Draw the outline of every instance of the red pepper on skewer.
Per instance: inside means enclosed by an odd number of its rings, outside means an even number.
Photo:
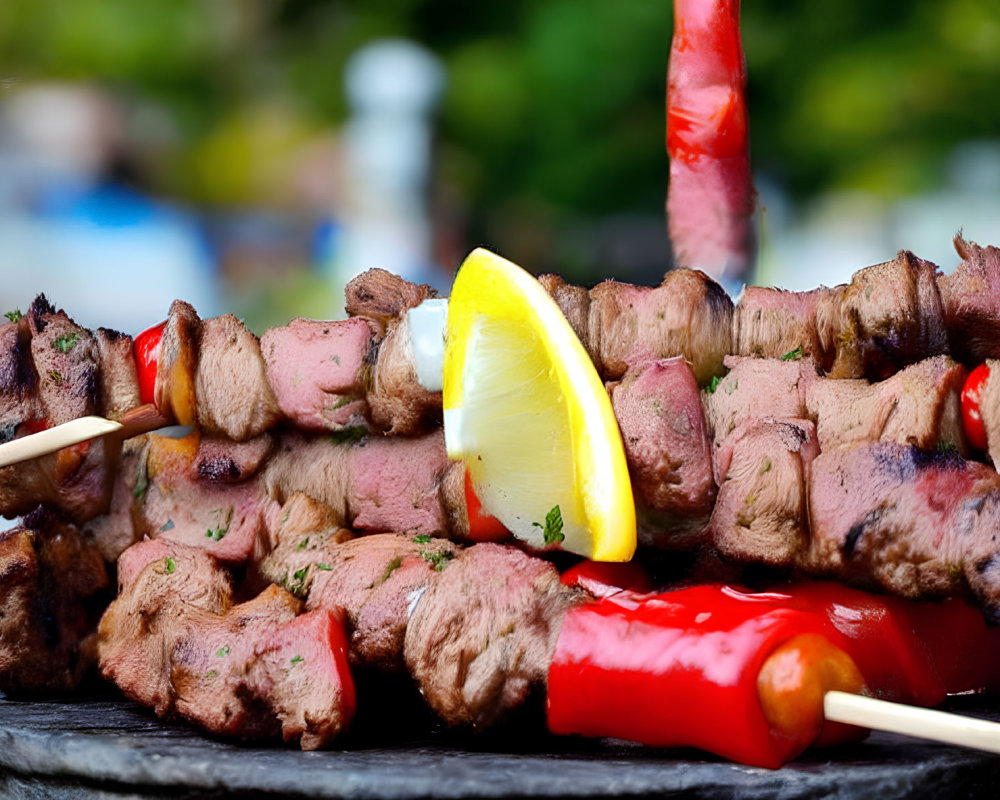
[[[813,744],[828,744],[860,735],[859,729],[823,722],[822,696],[833,688],[857,693],[862,688],[884,699],[927,705],[938,705],[947,694],[996,686],[1000,680],[1000,629],[987,629],[979,613],[960,600],[929,604],[879,597],[828,582],[768,593],[748,594],[730,587],[704,586],[653,595],[622,592],[567,612],[550,668],[547,699],[549,727],[554,733],[617,737],[655,746],[694,746],[746,764],[776,768]]]
[[[982,363],[970,372],[963,386],[960,397],[961,403],[961,413],[964,432],[970,445],[977,450],[984,451],[988,449],[988,439],[980,407],[984,385],[990,373],[989,365]]]
[[[140,393],[140,399],[143,404],[155,404],[155,388],[159,354],[166,323],[165,321],[145,330],[136,336],[132,346],[135,359]]]
[[[753,252],[751,221],[755,198],[749,163],[748,113],[745,96],[747,77],[739,25],[740,0],[674,0],[675,19],[668,74],[667,99],[667,149],[670,160],[670,177],[667,205],[669,231],[677,264],[702,269],[713,277],[737,282],[752,264]]]

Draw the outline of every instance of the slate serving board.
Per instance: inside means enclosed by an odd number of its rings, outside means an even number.
[[[549,798],[634,797],[762,798],[873,797],[883,800],[920,797],[1000,797],[1000,756],[877,733],[861,744],[807,756],[777,771],[749,768],[715,760],[690,751],[653,750],[617,743],[532,736],[485,739],[431,731],[384,747],[357,736],[347,749],[306,753],[282,747],[245,746],[207,737],[184,723],[158,721],[149,711],[118,697],[100,694],[83,700],[28,702],[0,698],[0,796],[17,798],[286,797],[366,798],[542,797]],[[952,706],[982,717],[1000,720],[1000,709],[987,711],[976,707],[982,703],[966,697]]]

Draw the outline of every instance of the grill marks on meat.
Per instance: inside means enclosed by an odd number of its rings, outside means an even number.
[[[768,418],[782,418],[801,419],[806,417],[805,388],[810,382],[817,379],[815,365],[811,360],[785,360],[727,356],[724,363],[730,372],[717,383],[714,390],[702,394],[707,422],[714,438],[714,444],[717,450],[727,437],[734,432],[741,423]],[[716,480],[721,481],[725,476],[716,472]]]
[[[834,378],[865,377],[876,380],[886,378],[901,367],[931,356],[948,353],[948,345],[941,298],[937,287],[935,266],[903,249],[894,260],[858,271],[842,295],[836,335],[837,353],[829,374]]]
[[[883,381],[871,384],[861,379],[826,380],[818,379],[807,382],[805,397],[808,416],[816,421],[820,447],[825,450],[840,444],[862,441],[889,441],[913,445],[924,450],[955,449],[964,454],[966,449],[960,414],[960,392],[966,376],[965,368],[945,356],[937,356],[910,366]]]
[[[881,380],[903,367],[929,357],[948,353],[947,317],[935,266],[904,250],[891,261],[865,268],[855,273],[850,284],[800,293],[756,287],[746,289],[733,316],[733,353],[745,356],[781,357],[801,347],[801,353],[812,358],[830,377]]]
[[[562,585],[553,565],[504,545],[480,544],[463,550],[441,572],[418,600],[406,630],[404,652],[406,664],[430,707],[448,724],[485,728],[503,719],[522,706],[531,692],[545,688],[549,665],[565,611],[581,601],[582,593]]]
[[[971,366],[989,358],[1000,358],[1000,249],[992,246],[982,247],[975,243],[966,241],[960,234],[954,237],[954,246],[962,261],[951,274],[938,276],[938,280],[951,349],[957,358]]]
[[[105,563],[96,548],[75,528],[61,522],[52,514],[39,511],[27,516],[22,527],[0,533],[0,690],[11,695],[72,690],[95,664],[93,635],[109,584]]]
[[[1000,622],[1000,545],[997,532],[1000,527],[1000,475],[983,464],[964,460],[957,453],[929,453],[891,442],[871,445],[839,448],[823,453],[813,461],[809,497],[812,520],[812,542],[803,566],[815,573],[836,573],[856,582],[877,585],[902,596],[944,595],[970,588],[984,611],[994,622]]]
[[[252,600],[234,606],[228,577],[208,553],[173,543],[156,541],[139,543],[124,554],[123,583],[119,598],[108,608],[98,630],[101,673],[134,699],[155,708],[159,715],[180,715],[215,733],[251,738],[281,734],[285,741],[298,740],[303,749],[314,749],[332,742],[348,722],[354,710],[354,690],[346,669],[346,649],[339,620],[327,609],[300,615],[300,602],[275,585]]]
[[[257,540],[264,535],[264,515],[266,500],[259,477],[255,475],[237,483],[205,480],[197,469],[197,454],[201,449],[196,434],[181,440],[151,436],[146,458],[146,487],[140,494],[137,515],[137,534],[179,542],[206,549],[223,562],[236,565],[245,563],[254,551]]]
[[[612,406],[620,427],[635,496],[645,513],[639,517],[655,520],[655,524],[640,524],[640,535],[644,543],[664,547],[685,547],[695,543],[710,513],[715,495],[711,450],[697,383],[690,368],[682,358],[653,361],[630,367],[621,380],[610,386]]]
[[[730,351],[733,304],[723,289],[701,271],[678,269],[668,273],[660,286],[654,288],[636,286],[608,280],[586,293],[567,285],[557,276],[543,276],[539,281],[554,298],[587,350],[601,376],[607,380],[620,379],[631,361],[643,357],[667,358],[681,356],[690,364],[698,382],[703,385],[714,375],[722,374],[722,357]]]
[[[7,441],[13,438],[19,425],[26,420],[37,420],[43,417],[37,395],[38,378],[31,358],[30,339],[31,335],[27,317],[18,321],[0,324],[0,440]]]
[[[79,417],[97,413],[97,376],[98,348],[93,334],[76,324],[62,311],[52,312],[47,304],[39,308],[33,304],[28,315],[31,327],[31,354],[39,380],[39,397],[44,418],[52,425],[57,425]]]

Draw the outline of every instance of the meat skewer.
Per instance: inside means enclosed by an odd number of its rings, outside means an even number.
[[[432,709],[448,724],[486,728],[512,715],[533,694],[546,693],[549,725],[554,732],[617,736],[651,744],[692,744],[749,764],[776,766],[811,744],[857,738],[859,731],[839,729],[817,736],[823,694],[812,695],[813,681],[857,692],[863,683],[880,696],[925,704],[940,703],[945,693],[994,686],[1000,678],[991,657],[1000,653],[1000,632],[986,629],[979,614],[957,599],[940,606],[881,599],[830,584],[749,596],[729,588],[709,587],[650,595],[618,590],[598,602],[560,581],[551,564],[507,546],[487,544],[461,549],[441,540],[388,534],[343,540],[317,514],[314,503],[300,496],[287,505],[274,550],[261,566],[265,576],[279,574],[303,600],[307,615],[343,608],[350,631],[350,659],[355,668],[408,672]],[[182,593],[214,598],[221,592],[205,588],[221,578],[210,557],[176,544],[144,542],[126,552],[119,569],[125,589],[100,626],[102,669],[130,694],[164,712],[172,709],[217,731],[218,708],[188,697],[191,666],[229,660],[231,653],[192,662],[188,646],[163,645],[189,635],[189,624],[170,615],[141,632],[135,624],[150,617],[150,602],[163,602],[134,587],[180,581]],[[805,688],[787,684],[790,667],[808,680]],[[212,651],[219,642],[212,635],[202,649]],[[308,748],[324,740],[302,739]],[[729,674],[745,676],[731,685]]]

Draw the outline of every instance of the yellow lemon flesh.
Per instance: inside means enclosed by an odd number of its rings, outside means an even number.
[[[599,561],[627,561],[636,547],[635,509],[621,435],[606,391],[588,355],[558,307],[534,277],[516,265],[482,248],[468,255],[457,275],[449,302],[443,381],[445,437],[449,457],[464,461],[483,509],[499,519],[514,535],[539,549],[555,546]]]

